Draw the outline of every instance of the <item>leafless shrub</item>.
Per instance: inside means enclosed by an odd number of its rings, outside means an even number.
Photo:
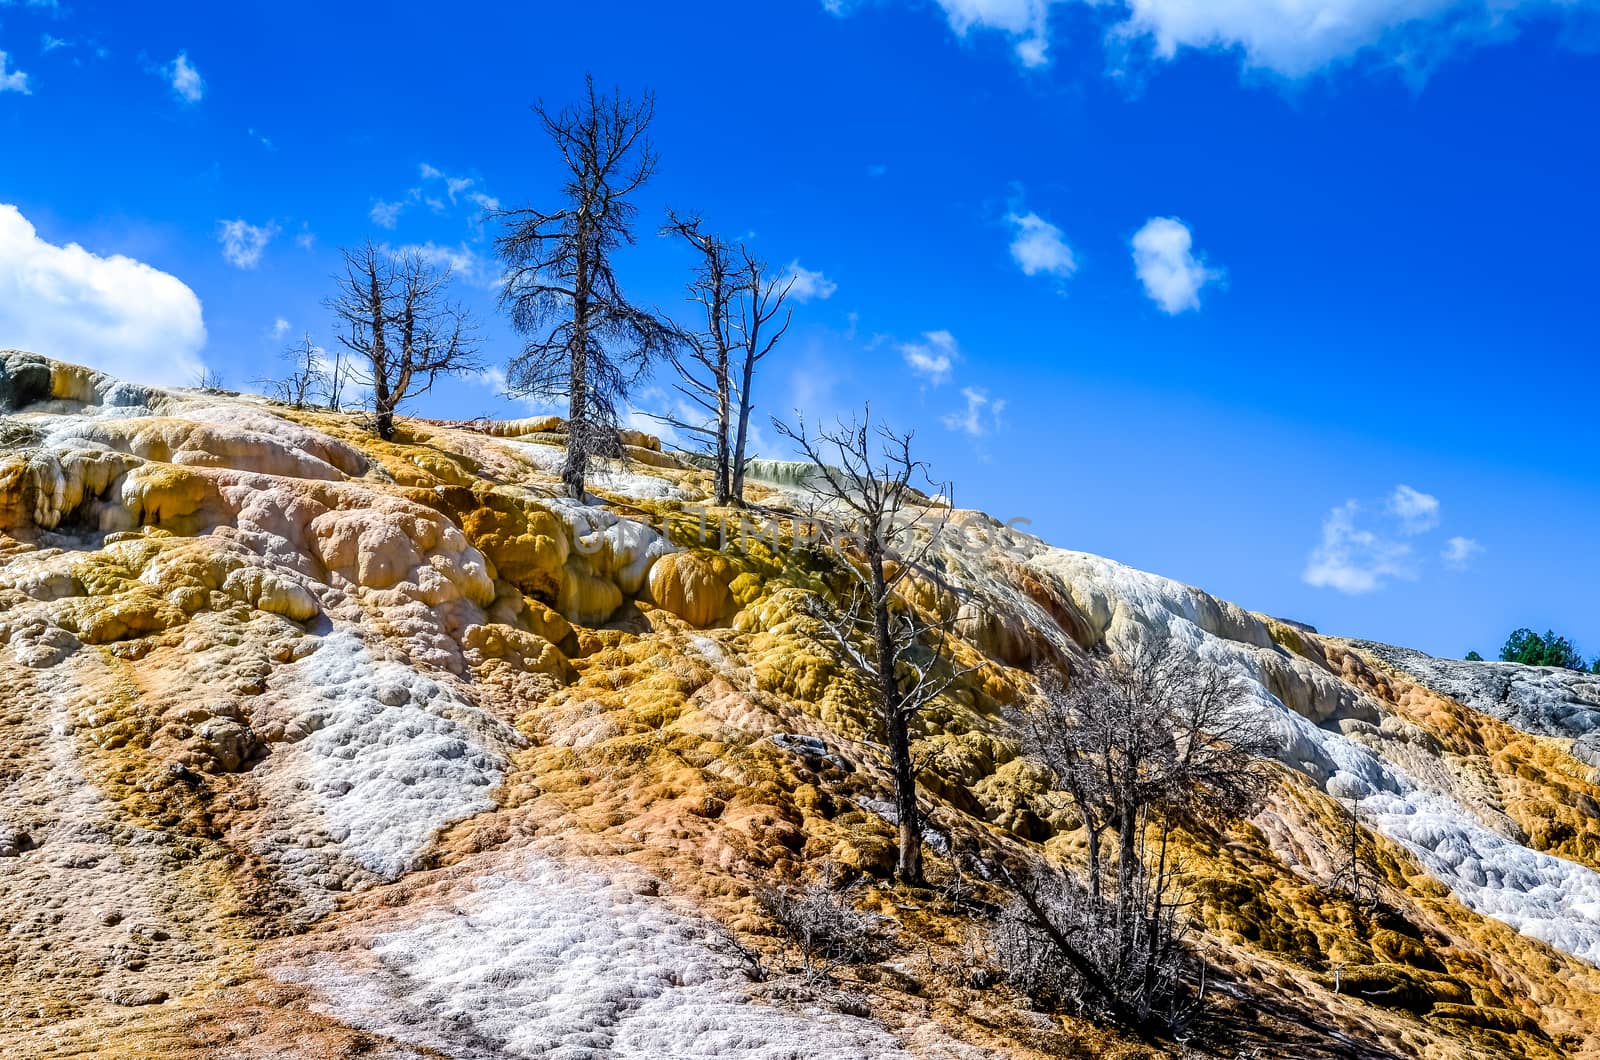
[[[757,890],[756,899],[782,931],[786,941],[799,952],[803,971],[808,980],[824,982],[838,965],[861,963],[873,960],[881,953],[885,942],[883,930],[875,919],[856,909],[849,899],[847,890],[835,890],[819,879],[800,885],[782,884]]]
[[[1247,689],[1234,674],[1198,661],[1179,644],[1154,639],[1135,643],[1117,656],[1080,669],[1070,682],[1046,680],[1043,699],[1019,718],[1025,750],[1050,772],[1057,788],[1070,796],[1088,832],[1088,874],[1082,884],[1054,870],[1036,869],[1021,877],[1006,871],[1017,900],[996,925],[995,947],[1006,954],[1005,967],[1017,986],[1041,1003],[1075,1005],[1131,1025],[1157,1023],[1172,1031],[1187,1023],[1203,990],[1205,966],[1189,954],[1186,873],[1172,841],[1174,830],[1220,828],[1255,811],[1269,779],[1260,759],[1269,748],[1268,732],[1249,702]],[[1101,848],[1109,834],[1115,838],[1113,866],[1103,866]]]
[[[36,445],[43,440],[43,432],[31,425],[8,417],[0,416],[0,449],[15,450]]]

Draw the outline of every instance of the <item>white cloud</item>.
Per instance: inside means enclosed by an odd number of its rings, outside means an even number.
[[[290,322],[281,316],[275,319],[270,331],[272,339],[281,339],[288,334],[291,328]]]
[[[1048,15],[1052,0],[938,0],[952,29],[963,38],[974,28],[999,30],[1012,39],[1016,57],[1025,67],[1039,67],[1048,63]]]
[[[1176,218],[1156,217],[1148,220],[1132,239],[1132,254],[1136,272],[1147,294],[1166,314],[1173,315],[1200,307],[1200,291],[1206,284],[1222,279],[1223,271],[1210,268],[1192,252],[1191,230]]]
[[[1331,511],[1323,523],[1321,540],[1311,555],[1302,579],[1310,586],[1332,588],[1351,595],[1365,594],[1384,587],[1390,579],[1412,579],[1416,577],[1409,545],[1385,537],[1356,525],[1362,507],[1353,499]]]
[[[1145,42],[1156,57],[1171,60],[1183,48],[1237,51],[1243,67],[1266,70],[1290,79],[1305,77],[1368,53],[1381,62],[1419,76],[1455,49],[1514,37],[1525,20],[1572,11],[1585,5],[1562,0],[1257,0],[1253,2],[1203,3],[1192,0],[1129,0],[1127,19],[1113,31],[1116,39]]]
[[[1060,229],[1033,212],[1025,214],[1012,213],[1007,218],[1017,231],[1009,247],[1012,258],[1027,276],[1049,274],[1063,280],[1071,276],[1077,269],[1077,262]]]
[[[483,191],[476,178],[449,175],[437,167],[423,162],[418,169],[423,182],[443,181],[449,204],[453,205],[463,198],[488,211],[497,210],[500,206],[499,200]],[[445,201],[435,197],[429,197],[424,201],[437,212],[442,212],[446,205]],[[414,198],[421,192],[418,188],[412,192]]]
[[[222,221],[218,222],[218,240],[222,247],[222,255],[229,264],[241,269],[254,269],[259,264],[265,248],[280,232],[279,225],[270,222],[264,226],[252,225],[241,219]]]
[[[796,302],[803,303],[815,300],[825,300],[833,295],[837,289],[837,283],[825,276],[822,271],[804,268],[796,259],[785,268],[783,281],[789,283],[789,297]]]
[[[9,60],[7,53],[0,49],[0,93],[7,92],[15,92],[26,95],[31,94],[28,75],[20,70],[7,71]]]
[[[1417,535],[1436,528],[1440,521],[1440,503],[1436,497],[1419,491],[1407,485],[1402,484],[1397,486],[1388,499],[1387,510],[1400,521],[1402,532],[1408,535]]]
[[[370,210],[369,215],[370,220],[381,227],[392,230],[396,227],[398,219],[406,204],[402,201],[389,202],[382,200],[376,200]]]
[[[961,392],[966,402],[966,408],[949,413],[941,418],[946,428],[976,437],[982,436],[999,427],[1001,422],[1001,415],[1007,405],[1004,399],[990,399],[986,391],[980,388],[964,387]]]
[[[45,32],[41,37],[41,53],[46,54],[59,49],[71,47],[72,41],[57,37]]]
[[[954,363],[960,356],[955,338],[948,330],[937,330],[924,333],[923,341],[900,344],[899,349],[906,364],[915,373],[937,386],[949,379]]]
[[[269,151],[275,151],[276,147],[272,140],[264,134],[259,132],[254,127],[247,130],[249,136],[263,146],[263,148]]]
[[[1460,536],[1449,538],[1440,556],[1448,567],[1458,570],[1463,570],[1468,566],[1472,557],[1485,549],[1476,539]]]
[[[309,251],[313,250],[315,246],[316,237],[315,233],[309,230],[308,224],[303,223],[302,227],[302,231],[295,236],[295,243],[304,250]]]
[[[438,268],[448,268],[454,279],[477,286],[492,287],[499,282],[499,273],[489,261],[465,242],[452,246],[438,244],[430,241],[422,244],[407,244],[394,249],[397,254],[415,254],[428,264]]]
[[[1286,79],[1303,79],[1355,61],[1370,59],[1380,68],[1396,69],[1413,79],[1424,77],[1442,59],[1459,50],[1514,38],[1526,24],[1540,18],[1580,20],[1592,12],[1592,5],[1581,0],[1216,0],[937,0],[950,27],[963,38],[975,30],[997,32],[1009,39],[1022,66],[1036,67],[1049,63],[1049,23],[1052,6],[1073,3],[1094,9],[1110,21],[1105,43],[1119,74],[1143,54],[1162,61],[1174,60],[1184,49],[1236,54],[1243,69],[1266,71]],[[858,5],[850,0],[821,0],[826,11],[844,17]]]
[[[180,51],[175,59],[160,69],[168,81],[172,90],[177,97],[187,103],[192,104],[200,102],[204,96],[205,84],[197,69],[191,64],[185,51]]]
[[[122,255],[99,256],[74,243],[59,247],[43,239],[14,205],[0,204],[0,346],[14,346],[66,361],[85,364],[122,378],[153,383],[186,384],[203,366],[198,354],[206,340],[200,301],[193,291],[177,278]]]

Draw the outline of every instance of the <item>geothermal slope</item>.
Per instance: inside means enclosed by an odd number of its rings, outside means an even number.
[[[626,437],[628,458],[596,475],[588,504],[559,499],[560,421],[449,425],[411,421],[393,444],[373,439],[355,416],[291,409],[249,396],[149,389],[17,351],[0,352],[0,1041],[7,1057],[928,1057],[1176,1055],[1076,1017],[1035,1012],[990,969],[982,922],[1003,894],[956,876],[955,849],[1080,861],[1082,831],[1018,750],[1007,715],[1036,694],[1033,670],[1152,632],[1179,639],[1201,664],[1239,671],[1277,735],[1274,793],[1257,817],[1227,834],[1184,836],[1200,948],[1213,965],[1214,1024],[1187,1043],[1188,1056],[1600,1057],[1600,791],[1594,771],[1600,688],[1593,677],[1498,664],[1451,663],[1371,643],[1333,640],[1107,560],[1057,549],[970,512],[937,561],[963,593],[960,663],[975,668],[922,719],[933,888],[893,887],[889,781],[860,680],[807,609],[840,589],[830,555],[788,539],[799,469],[766,463],[753,494],[767,537],[741,536],[738,513],[703,508],[707,477],[640,434]],[[756,897],[761,888],[823,872],[841,880],[884,937],[875,960],[807,978]],[[1358,797],[1380,901],[1357,904],[1333,885],[1348,800]]]

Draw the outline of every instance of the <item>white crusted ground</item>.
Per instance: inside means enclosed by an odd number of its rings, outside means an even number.
[[[424,676],[399,661],[376,659],[353,631],[329,634],[305,659],[279,669],[257,708],[255,726],[274,741],[274,751],[257,769],[275,830],[271,854],[296,877],[337,887],[337,861],[344,859],[389,880],[411,869],[440,828],[493,807],[492,793],[505,774],[507,754],[523,741],[513,729],[483,711],[441,679]]]
[[[350,929],[344,950],[297,948],[270,963],[272,975],[319,989],[321,1011],[361,1028],[453,1057],[507,1056],[567,1060],[709,1060],[723,1056],[754,1060],[897,1060],[910,1057],[893,1035],[874,1022],[827,1011],[790,1012],[752,999],[750,979],[724,943],[721,929],[654,894],[659,885],[647,877],[524,852],[423,901],[393,912],[381,924]]]

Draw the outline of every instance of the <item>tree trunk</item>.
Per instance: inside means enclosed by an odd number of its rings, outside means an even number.
[[[921,820],[917,802],[916,777],[911,754],[908,719],[903,709],[896,671],[896,653],[890,628],[889,593],[884,572],[881,547],[876,530],[871,530],[872,536],[868,543],[868,555],[872,579],[872,599],[885,733],[895,785],[895,797],[899,839],[897,875],[901,882],[910,885],[920,885],[923,881]]]
[[[588,456],[591,441],[586,404],[586,358],[574,353],[571,371],[571,387],[566,454],[561,473],[562,481],[570,497],[581,502],[584,498]]]
[[[1118,855],[1118,903],[1130,902],[1139,865],[1139,832],[1137,811],[1131,804],[1132,799],[1125,799],[1118,815],[1117,827],[1119,844]]]
[[[569,496],[580,502],[584,500],[588,455],[592,443],[587,396],[588,304],[589,288],[589,253],[587,225],[587,204],[580,213],[576,244],[576,275],[574,285],[567,450],[561,473],[562,480]]]
[[[394,414],[395,402],[389,387],[389,367],[387,363],[386,332],[388,323],[383,296],[378,277],[377,265],[369,259],[369,300],[370,326],[372,330],[371,354],[374,400],[375,428],[380,438],[386,441],[392,440],[394,435]]]
[[[719,506],[726,505],[730,499],[731,481],[729,430],[730,426],[730,382],[726,349],[719,351],[717,434],[715,449],[716,468],[715,479],[715,503]]]
[[[731,494],[733,502],[742,506],[748,429],[751,410],[751,395],[754,357],[747,353],[744,361],[739,396],[735,445],[731,460],[732,479]]]
[[[1101,895],[1101,864],[1100,853],[1101,827],[1090,823],[1088,810],[1084,810],[1085,822],[1088,833],[1088,858],[1089,890],[1091,902],[1095,907],[1099,906]]]

